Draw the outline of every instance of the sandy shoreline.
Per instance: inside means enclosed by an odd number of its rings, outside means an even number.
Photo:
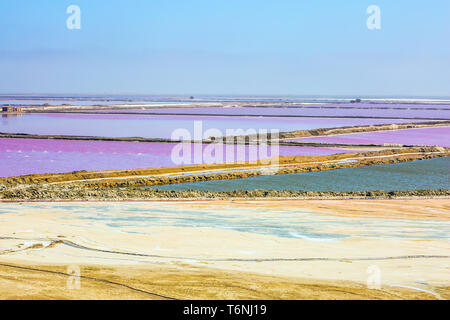
[[[190,202],[192,201],[197,202],[208,201],[212,202],[231,201],[268,201],[278,202],[279,201],[301,200],[305,201],[346,200],[418,200],[445,199],[450,199],[450,195],[445,194],[440,196],[428,196],[424,195],[416,196],[409,195],[388,197],[382,196],[338,196],[334,197],[330,196],[290,197],[240,197],[222,197],[210,198],[206,197],[186,198],[181,197],[173,198],[160,198],[113,199],[62,199],[55,201],[62,203],[132,203],[151,203],[164,201],[171,202]],[[54,203],[54,200],[26,199],[0,199],[0,203]],[[434,190],[426,190],[429,191],[436,191]],[[374,191],[375,194],[378,191]]]
[[[450,203],[448,199],[406,200],[306,200],[262,201],[239,200],[120,203],[0,203],[0,298],[93,298],[116,299],[122,298],[155,299],[159,297],[122,286],[124,285],[178,299],[194,298],[205,299],[327,299],[448,299],[450,283],[449,270],[450,248],[443,235],[449,232]],[[65,288],[67,267],[77,265],[82,273],[82,289],[73,291]],[[292,227],[323,233],[323,238],[295,237],[279,235],[277,230]],[[379,290],[368,289],[366,284],[371,268],[378,268],[381,273],[381,286]],[[246,222],[262,231],[243,228]],[[58,274],[33,269],[39,269],[62,272]],[[97,281],[91,277],[114,282]]]
[[[432,300],[437,299],[436,293],[432,293],[403,287],[384,287],[380,289],[369,289],[364,285],[348,281],[334,281],[299,279],[284,277],[275,277],[246,272],[229,272],[220,270],[204,268],[179,268],[175,267],[163,268],[157,265],[145,268],[129,267],[113,267],[85,266],[81,269],[82,275],[80,289],[67,289],[67,283],[69,279],[66,266],[31,265],[11,265],[0,263],[0,298],[17,300],[26,299],[108,299],[170,300],[197,299],[237,299],[247,300],[258,299],[262,300],[283,299],[349,299],[353,300],[404,299],[415,299]],[[439,299],[449,299],[448,287],[437,288]]]

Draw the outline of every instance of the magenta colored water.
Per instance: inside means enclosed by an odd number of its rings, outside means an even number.
[[[59,173],[84,170],[88,171],[101,170],[168,167],[182,165],[171,158],[172,150],[179,144],[165,143],[150,143],[103,141],[55,140],[31,139],[13,139],[1,138],[0,143],[0,177],[44,173]],[[279,146],[279,155],[284,156],[307,155],[328,155],[338,153],[353,152],[348,150],[333,148],[320,148]],[[196,163],[212,163],[206,156],[211,153],[206,152],[207,145],[203,145],[202,152],[202,160],[195,159],[193,146],[187,145],[191,155],[185,164]],[[266,157],[251,147],[245,146],[245,159],[237,158],[238,150],[234,147],[232,153],[232,161],[241,160],[257,160],[250,157],[251,151],[255,151],[256,158]],[[218,158],[225,161],[225,155],[231,155],[222,145],[220,148],[224,156]],[[267,155],[271,156],[272,150],[268,149]]]
[[[0,124],[0,132],[57,135],[70,135],[120,137],[170,138],[175,129],[186,129],[192,136],[194,131],[194,121],[201,121],[203,132],[209,129],[214,128],[220,131],[220,135],[224,135],[227,129],[258,129],[277,129],[283,132],[297,130],[346,126],[409,122],[410,120],[359,119],[343,118],[338,119],[328,118],[282,118],[278,117],[262,118],[255,117],[199,116],[160,116],[138,115],[76,114],[24,114],[20,116],[2,117]]]
[[[450,106],[446,105],[431,106],[427,105],[372,105],[372,109],[370,105],[358,106],[351,105],[336,105],[316,106],[312,105],[303,107],[243,107],[227,108],[219,107],[197,108],[173,108],[137,109],[100,110],[101,113],[118,113],[122,112],[139,114],[140,113],[186,114],[194,114],[209,115],[213,114],[226,115],[253,115],[276,116],[303,116],[326,117],[367,117],[418,118],[441,119],[450,119]],[[436,108],[441,110],[432,110]],[[418,109],[427,109],[425,110],[416,110]]]
[[[315,142],[334,143],[357,144],[393,144],[416,145],[438,145],[446,147],[450,147],[450,127],[434,127],[430,128],[408,129],[401,130],[360,133],[350,134],[331,136],[296,139],[290,141]]]

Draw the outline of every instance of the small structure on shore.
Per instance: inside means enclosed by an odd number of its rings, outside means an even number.
[[[2,108],[2,113],[22,113],[22,111],[23,111],[21,107],[15,107],[7,105],[3,105]]]

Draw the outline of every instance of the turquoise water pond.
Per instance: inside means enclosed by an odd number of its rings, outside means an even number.
[[[353,191],[380,190],[410,190],[433,189],[450,189],[450,158],[446,157],[402,163],[381,165],[316,172],[252,177],[248,178],[231,180],[207,181],[158,186],[152,188],[164,190],[191,190],[212,191],[255,190],[259,189],[268,190],[293,190],[326,191],[344,192]]]

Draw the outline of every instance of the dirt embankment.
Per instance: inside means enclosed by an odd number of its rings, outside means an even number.
[[[106,200],[122,200],[166,198],[311,198],[353,198],[432,197],[448,197],[450,190],[398,191],[368,191],[344,193],[326,192],[257,190],[253,191],[217,192],[187,191],[164,191],[140,188],[138,187],[213,180],[224,180],[246,178],[266,174],[283,174],[318,171],[420,160],[446,156],[450,156],[449,149],[429,147],[425,148],[409,148],[395,149],[372,152],[334,155],[326,157],[289,157],[281,160],[278,168],[274,171],[265,172],[262,168],[267,168],[260,164],[209,165],[197,166],[168,168],[97,172],[87,172],[63,174],[26,176],[0,179],[0,199],[7,200]],[[246,171],[214,172],[214,169],[234,169],[250,168],[256,170]]]
[[[42,135],[36,134],[14,133],[6,133],[0,132],[0,138],[28,139],[41,139],[45,140],[49,139],[56,140],[71,140],[94,141],[112,141],[135,142],[158,142],[173,143],[177,143],[182,142],[169,139],[159,138],[153,138],[131,137],[114,137],[92,136],[83,136],[61,135]]]
[[[319,192],[295,190],[249,190],[251,191],[242,190],[223,192],[197,191],[192,190],[184,191],[172,191],[152,189],[134,188],[113,188],[109,189],[101,188],[87,188],[77,185],[70,185],[62,186],[48,185],[46,186],[31,186],[27,188],[5,191],[0,193],[0,201],[64,201],[73,200],[100,201],[104,200],[113,201],[165,199],[259,199],[267,198],[278,199],[380,199],[407,198],[437,198],[442,197],[446,198],[450,197],[450,190],[443,189],[431,190],[389,191],[378,190],[370,191],[336,192]]]

